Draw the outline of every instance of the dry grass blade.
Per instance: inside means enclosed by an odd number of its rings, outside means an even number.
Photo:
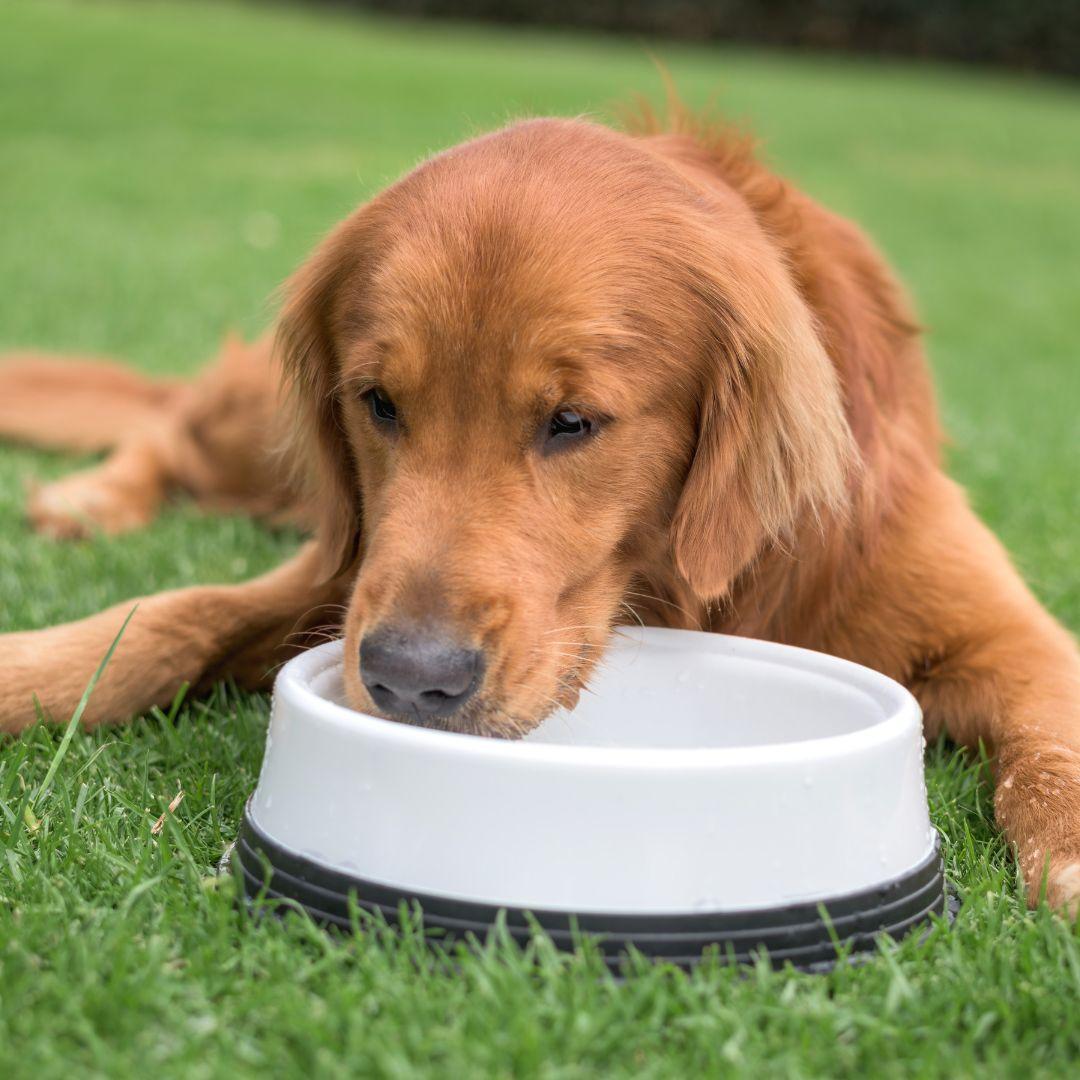
[[[150,830],[152,836],[156,836],[160,834],[164,827],[167,815],[174,813],[184,798],[185,794],[181,787],[168,805],[167,810],[160,815]]]

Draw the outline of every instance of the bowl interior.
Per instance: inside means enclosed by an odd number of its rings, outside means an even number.
[[[535,745],[653,749],[717,749],[768,746],[848,735],[881,724],[900,708],[903,691],[865,669],[818,654],[710,635],[649,629],[647,645],[642,639],[643,632],[628,628],[618,632],[574,710],[557,710],[522,741]],[[322,669],[311,679],[310,688],[317,696],[337,704],[346,704],[340,665]]]

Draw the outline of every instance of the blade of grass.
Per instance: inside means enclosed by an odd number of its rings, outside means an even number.
[[[138,608],[137,603],[128,614],[104,656],[89,681],[66,727],[64,734],[32,802],[35,806],[47,791],[58,769],[69,748],[71,741],[85,711],[92,693],[111,659],[131,619]]]

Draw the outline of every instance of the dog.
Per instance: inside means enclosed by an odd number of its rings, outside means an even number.
[[[51,359],[16,357],[0,368],[0,433],[114,452],[101,466],[36,492],[30,518],[46,533],[116,532],[147,522],[168,489],[185,490],[198,501],[306,522],[315,536],[282,568],[243,585],[191,587],[142,599],[83,716],[87,725],[120,720],[227,675],[256,688],[284,655],[330,627],[345,639],[345,691],[355,708],[412,724],[513,739],[560,706],[573,706],[615,625],[627,619],[764,638],[832,653],[877,669],[907,685],[923,706],[927,736],[991,749],[996,773],[995,815],[1015,849],[1029,892],[1075,914],[1080,901],[1080,654],[1072,637],[1040,606],[942,465],[933,389],[908,300],[865,235],[769,171],[741,133],[678,108],[663,123],[648,111],[620,130],[577,118],[522,121],[434,156],[346,218],[288,283],[273,340],[227,343],[221,361],[193,384],[154,383],[105,364],[82,368]],[[68,716],[132,606],[130,601],[77,623],[1,637],[0,727],[15,732],[34,721],[33,696],[58,720]]]

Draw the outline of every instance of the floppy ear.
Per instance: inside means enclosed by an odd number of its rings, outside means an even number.
[[[714,600],[725,594],[734,578],[770,543],[785,542],[799,521],[841,514],[846,510],[851,475],[857,460],[835,371],[814,328],[811,313],[799,295],[782,260],[762,234],[730,244],[698,265],[694,290],[706,309],[708,347],[700,390],[697,441],[690,468],[674,514],[671,533],[675,566],[701,599]]]
[[[358,470],[343,420],[340,396],[340,363],[334,345],[333,323],[337,298],[347,280],[351,286],[370,264],[368,214],[365,207],[338,226],[285,285],[285,299],[276,330],[276,349],[286,379],[291,388],[294,413],[292,443],[293,457],[301,471],[300,484],[314,504],[317,537],[323,556],[323,570],[328,578],[345,572],[358,558],[361,540],[361,499]]]

